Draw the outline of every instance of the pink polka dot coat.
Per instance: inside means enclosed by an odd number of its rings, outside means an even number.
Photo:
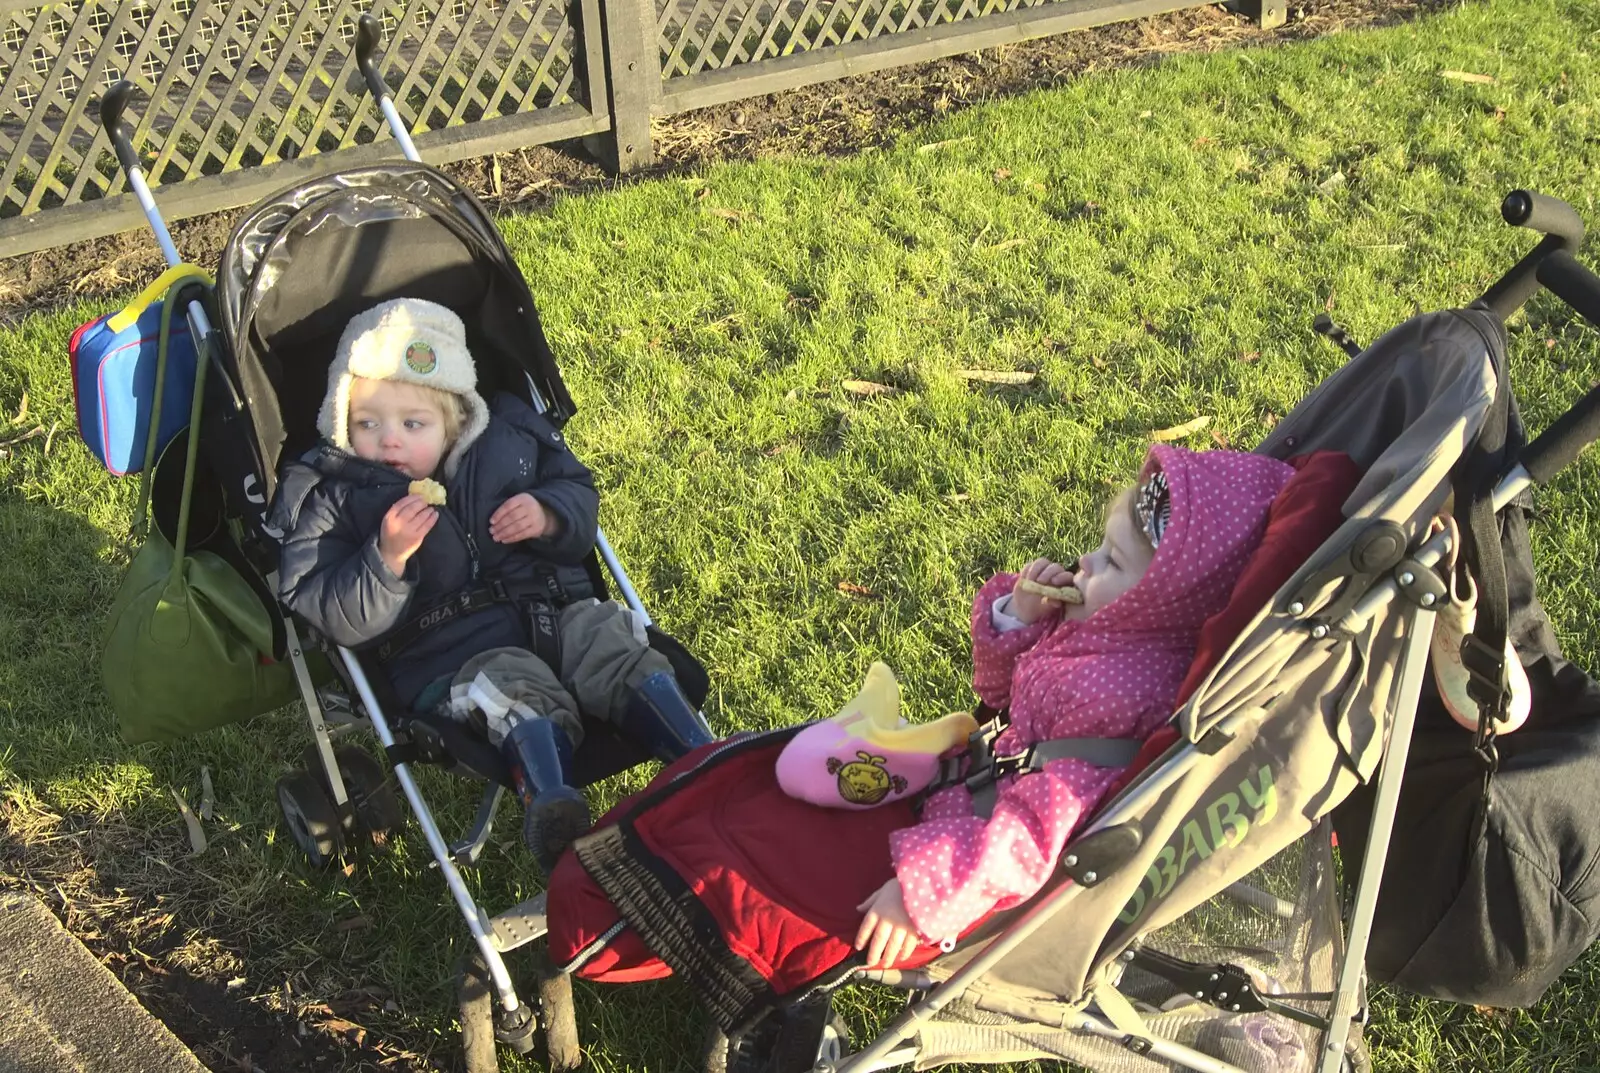
[[[1155,444],[1147,457],[1140,483],[1158,468],[1166,471],[1172,516],[1146,574],[1131,590],[1084,621],[1063,621],[1056,612],[1025,628],[998,632],[991,621],[992,604],[1011,591],[1017,576],[1008,572],[989,579],[976,596],[972,617],[975,692],[988,706],[1010,709],[1011,726],[996,742],[998,755],[1018,754],[1036,742],[1075,737],[1145,738],[1169,718],[1205,619],[1223,609],[1248,557],[1261,541],[1272,501],[1293,473],[1291,466],[1263,456],[1227,451],[1196,452]],[[1066,841],[1116,778],[1118,770],[1061,759],[1036,772],[1003,779],[990,819],[974,816],[968,792],[958,785],[929,797],[919,823],[891,834],[891,853],[912,922],[930,942],[955,937],[991,912],[1020,903],[1044,885]]]

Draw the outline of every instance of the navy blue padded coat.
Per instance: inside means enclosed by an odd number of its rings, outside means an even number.
[[[446,481],[447,505],[400,577],[387,568],[377,550],[381,521],[392,505],[408,493],[408,476],[324,443],[285,468],[271,522],[285,532],[279,571],[279,592],[287,607],[330,640],[356,650],[375,647],[399,627],[463,592],[499,580],[517,592],[547,584],[552,572],[559,592],[549,594],[569,601],[597,595],[585,562],[596,545],[598,497],[590,471],[574,456],[555,427],[518,398],[501,393],[491,403],[491,419],[484,434],[466,450],[455,474]],[[453,674],[474,654],[499,646],[532,647],[527,615],[512,604],[498,604],[427,631],[391,657],[384,666],[400,699],[409,704],[433,680]],[[489,534],[489,518],[504,501],[527,491],[561,522],[555,538],[497,544]]]

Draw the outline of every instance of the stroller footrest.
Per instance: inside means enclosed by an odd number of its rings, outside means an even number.
[[[495,917],[490,920],[494,945],[502,953],[511,951],[545,935],[548,931],[548,920],[546,908],[546,893],[542,892]]]

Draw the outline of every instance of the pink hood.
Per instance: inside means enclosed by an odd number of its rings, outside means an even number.
[[[1171,517],[1147,573],[1130,591],[1086,620],[1071,621],[1052,616],[1023,633],[1038,631],[1032,644],[1008,667],[980,667],[975,645],[975,677],[981,697],[994,671],[1010,679],[1008,702],[1014,724],[1000,744],[1009,751],[1052,738],[1071,736],[1145,736],[1168,715],[1193,656],[1201,626],[1225,606],[1246,562],[1263,535],[1271,502],[1293,474],[1291,466],[1265,456],[1229,451],[1196,452],[1177,447],[1153,445],[1140,474],[1140,485],[1159,469],[1167,475]],[[995,633],[988,619],[993,601],[1011,590],[1015,575],[1003,575],[984,587],[974,614],[974,632]],[[1108,722],[1091,727],[1059,725],[1056,716],[1087,701],[1103,702]],[[1138,726],[1129,727],[1124,719],[1133,707],[1139,708]]]

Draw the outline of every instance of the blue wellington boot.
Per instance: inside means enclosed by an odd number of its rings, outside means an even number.
[[[618,727],[622,734],[647,749],[659,760],[670,763],[696,748],[716,740],[700,714],[682,691],[674,675],[669,672],[658,672],[643,680],[636,688]]]
[[[523,832],[525,843],[539,865],[548,877],[563,852],[579,837],[589,830],[591,821],[587,803],[582,793],[566,784],[565,773],[570,763],[572,747],[566,733],[547,718],[537,717],[519,721],[505,737],[501,747],[511,768],[516,791],[525,807]]]

